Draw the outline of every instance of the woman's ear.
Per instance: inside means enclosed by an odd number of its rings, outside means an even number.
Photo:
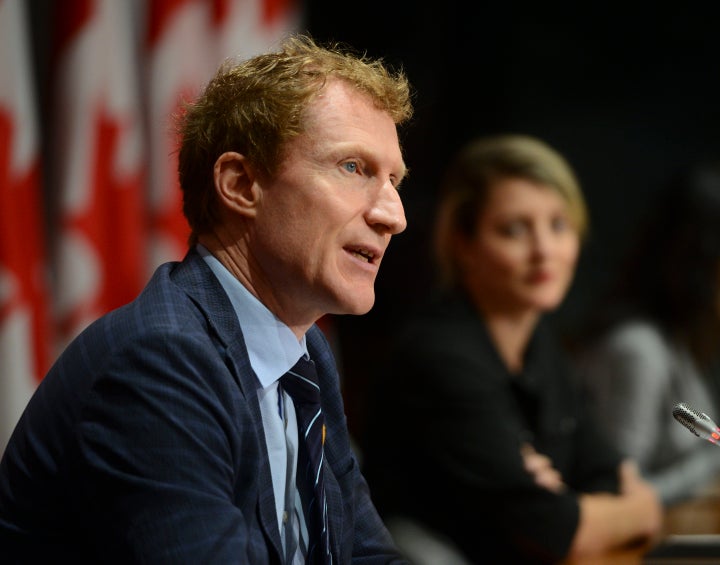
[[[256,175],[254,169],[245,156],[236,152],[226,152],[219,156],[215,163],[213,172],[214,176],[214,183],[219,202],[222,207],[244,215],[254,215],[259,195],[255,180]]]

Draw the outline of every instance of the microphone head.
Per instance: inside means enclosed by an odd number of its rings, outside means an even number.
[[[720,429],[710,417],[705,414],[691,408],[685,403],[682,402],[675,405],[673,409],[673,415],[675,419],[697,436],[716,444],[720,438]]]

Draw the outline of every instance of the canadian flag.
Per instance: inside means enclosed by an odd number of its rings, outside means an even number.
[[[152,232],[151,241],[151,270],[163,261],[181,259],[187,249],[188,227],[182,213],[182,200],[177,178],[177,141],[172,121],[184,101],[195,97],[211,76],[221,61],[228,57],[245,58],[271,47],[283,36],[297,29],[301,16],[298,2],[291,0],[150,0],[147,21],[147,91],[150,149],[150,208]]]
[[[0,0],[0,455],[22,411],[48,366],[50,354],[50,326],[48,317],[47,274],[43,219],[40,190],[39,140],[27,21],[26,4],[23,0]]]
[[[52,49],[50,60],[47,155],[44,162],[47,223],[42,222],[38,152],[39,145],[27,24],[27,3],[22,0],[0,0],[0,255],[0,445],[2,449],[26,402],[52,360],[82,329],[99,316],[135,298],[159,262],[181,259],[187,248],[188,228],[181,209],[181,193],[177,183],[176,141],[173,119],[185,99],[196,96],[222,60],[230,56],[247,57],[273,46],[283,36],[298,29],[301,11],[296,0],[65,0],[51,11]],[[53,284],[52,301],[45,291],[49,279]],[[44,250],[45,232],[51,245]]]
[[[146,281],[147,256],[145,249],[147,226],[144,201],[145,166],[139,60],[137,55],[135,3],[115,0],[65,0],[56,18],[55,59],[52,70],[53,84],[53,129],[51,163],[51,192],[59,199],[54,205],[57,215],[53,252],[56,286],[54,306],[60,330],[59,351],[90,322],[104,313],[134,299]]]

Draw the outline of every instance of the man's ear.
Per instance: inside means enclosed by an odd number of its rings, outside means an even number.
[[[215,189],[221,206],[244,215],[254,215],[259,196],[259,192],[255,183],[256,177],[255,170],[244,155],[236,152],[226,152],[219,156],[215,163],[213,172]]]

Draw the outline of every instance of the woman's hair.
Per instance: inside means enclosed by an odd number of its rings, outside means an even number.
[[[285,145],[304,131],[305,110],[328,80],[341,80],[369,96],[377,108],[387,112],[398,125],[408,122],[413,112],[409,83],[403,71],[392,72],[378,59],[373,60],[352,51],[350,47],[337,44],[319,46],[308,35],[297,34],[287,37],[277,51],[261,54],[241,62],[226,60],[197,99],[184,105],[183,112],[176,117],[179,136],[179,179],[183,195],[183,210],[192,230],[190,245],[194,243],[198,234],[209,230],[217,220],[213,173],[214,163],[223,152],[233,151],[243,154],[261,172],[272,174],[280,163]]]
[[[640,316],[657,323],[667,335],[685,343],[701,365],[712,362],[720,350],[720,160],[710,160],[697,163],[673,175],[662,189],[659,199],[620,266],[618,281],[609,291],[594,313],[598,320],[593,329],[596,334],[619,320],[634,316]]]
[[[487,201],[489,190],[494,183],[504,178],[520,178],[546,186],[558,193],[567,204],[570,218],[582,238],[588,231],[588,216],[584,198],[574,172],[563,156],[543,141],[527,135],[513,135],[509,134],[479,138],[465,145],[450,164],[441,186],[439,207],[436,218],[434,236],[434,252],[439,271],[439,282],[441,286],[454,286],[459,282],[460,272],[455,245],[458,235],[469,238],[475,233],[480,212]]]

